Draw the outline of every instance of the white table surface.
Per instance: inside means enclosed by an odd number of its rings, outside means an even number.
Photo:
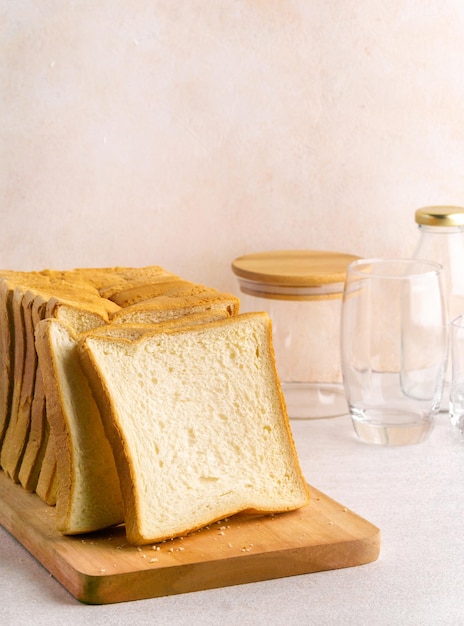
[[[464,438],[453,430],[446,416],[441,414],[429,441],[415,446],[388,448],[365,445],[355,439],[349,418],[291,422],[304,473],[309,483],[379,527],[382,535],[381,555],[377,561],[362,566],[187,594],[102,606],[87,606],[76,601],[13,537],[0,527],[0,623],[5,626],[22,625],[88,624],[96,626],[156,624],[161,625],[284,625],[329,624],[383,625],[464,624]]]

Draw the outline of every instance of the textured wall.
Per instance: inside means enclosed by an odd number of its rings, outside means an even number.
[[[429,203],[464,203],[464,82],[461,75],[464,56],[464,3],[459,0],[191,0],[0,0],[0,218],[0,266],[18,269],[123,264],[160,264],[189,278],[225,288],[234,286],[229,262],[240,254],[264,249],[298,247],[341,250],[366,255],[408,255],[415,240],[414,208]]]

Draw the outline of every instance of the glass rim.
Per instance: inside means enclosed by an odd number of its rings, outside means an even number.
[[[347,276],[350,274],[360,277],[369,278],[375,277],[384,279],[401,280],[433,274],[437,275],[443,272],[443,266],[439,263],[426,259],[404,258],[373,257],[369,258],[360,259],[351,263],[347,269]],[[388,266],[397,268],[397,271],[385,271]],[[373,268],[370,272],[365,270],[369,267]],[[381,272],[377,269],[382,267],[385,269]],[[400,268],[404,269],[402,273],[398,272]]]

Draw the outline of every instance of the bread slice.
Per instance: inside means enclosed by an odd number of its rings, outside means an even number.
[[[224,311],[230,316],[239,314],[239,301],[235,296],[219,292],[214,289],[205,289],[189,293],[171,293],[140,301],[136,304],[124,307],[112,316],[112,323],[155,323],[165,321],[186,315],[203,312]]]
[[[235,316],[198,326],[146,334],[136,341],[92,335],[85,336],[78,345],[81,361],[101,412],[106,432],[113,446],[124,503],[127,540],[135,544],[144,544],[182,535],[240,511],[261,512],[282,512],[308,504],[309,492],[300,468],[276,371],[269,317],[262,312]]]
[[[123,522],[123,508],[118,476],[111,447],[104,431],[99,412],[79,363],[76,334],[68,324],[51,319],[45,319],[38,324],[36,331],[36,343],[47,402],[47,414],[55,447],[57,467],[56,529],[65,534],[75,534],[89,532]]]

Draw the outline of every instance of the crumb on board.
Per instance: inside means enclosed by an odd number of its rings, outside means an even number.
[[[253,546],[253,545],[251,542],[250,544],[244,545],[241,549],[242,552],[250,552]]]

